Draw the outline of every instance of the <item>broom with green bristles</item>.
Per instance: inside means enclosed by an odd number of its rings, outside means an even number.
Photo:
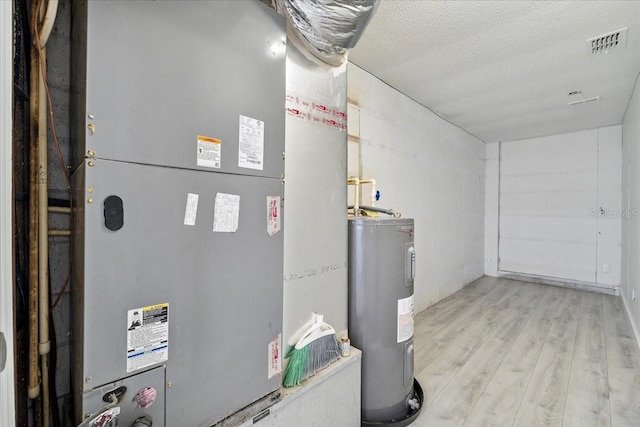
[[[296,385],[313,375],[338,359],[340,354],[338,341],[335,335],[335,330],[328,324],[324,322],[323,315],[314,313],[314,322],[310,327],[290,350],[287,356],[290,360],[285,371],[283,383],[284,387],[291,387]]]

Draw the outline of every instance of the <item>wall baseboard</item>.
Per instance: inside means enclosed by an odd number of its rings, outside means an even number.
[[[624,310],[627,318],[631,326],[635,340],[638,350],[640,350],[640,335],[639,331],[634,322],[634,319],[632,318],[630,309],[624,292],[620,294],[623,302]]]
[[[543,276],[539,276],[522,273],[517,273],[505,271],[497,271],[497,277],[528,282],[561,287],[598,293],[616,296],[621,294],[619,286],[608,285],[604,286],[589,282],[573,281],[554,278]]]
[[[502,271],[498,271],[497,276],[492,276],[506,279],[517,280],[528,282],[562,287],[599,293],[621,297],[625,314],[631,326],[636,346],[640,352],[640,331],[632,319],[630,308],[624,292],[620,292],[620,287],[616,286],[607,288],[588,283],[564,281],[541,276],[535,276]]]

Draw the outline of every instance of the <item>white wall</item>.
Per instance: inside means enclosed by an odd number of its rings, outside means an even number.
[[[622,131],[621,126],[610,126],[598,129],[598,181],[597,186],[599,207],[604,207],[605,211],[604,217],[598,217],[596,222],[597,230],[597,245],[596,264],[597,284],[604,285],[620,286],[621,280],[621,233],[622,211],[622,175],[621,171],[622,157]],[[604,271],[604,265],[610,265],[610,273]]]
[[[314,120],[323,115],[316,109],[302,104],[307,101],[318,103],[329,108],[346,113],[346,69],[330,69],[311,62],[289,40],[287,48],[286,82],[288,99],[287,106],[309,114],[305,117],[294,116],[287,111],[286,122],[285,151],[284,248],[284,287],[283,342],[287,342],[311,317],[312,312],[324,313],[326,321],[339,332],[347,330],[347,272],[346,169],[347,135],[346,129],[339,129]]]
[[[486,145],[485,256],[485,274],[496,275],[500,269],[592,283],[602,287],[612,288],[620,285],[621,217],[621,125],[510,142],[492,143]],[[525,255],[518,256],[518,248],[507,247],[511,242],[531,246]],[[498,244],[503,255],[502,263],[498,266]],[[521,238],[511,240],[514,229]],[[600,214],[599,208],[604,208],[604,214]]]
[[[12,274],[13,270],[12,253],[12,186],[12,141],[11,137],[12,121],[12,92],[13,88],[12,69],[12,31],[13,25],[12,2],[5,1],[0,3],[0,99],[2,103],[0,110],[0,207],[0,273],[0,331],[5,335],[7,358],[5,369],[0,373],[0,425],[9,427],[15,425],[14,382],[13,315],[13,281]]]
[[[640,342],[640,299],[633,300],[632,293],[635,288],[636,295],[640,290],[640,157],[640,76],[639,76],[622,125],[623,161],[623,189],[622,193],[623,203],[623,210],[627,215],[622,224],[622,295],[633,325],[637,341]]]
[[[348,63],[348,98],[359,104],[360,159],[362,178],[374,178],[381,193],[379,206],[401,211],[403,216],[415,219],[415,237],[417,260],[417,271],[415,283],[416,312],[421,311],[483,275],[484,217],[484,146],[483,142],[439,117],[432,112],[379,80],[354,64]]]

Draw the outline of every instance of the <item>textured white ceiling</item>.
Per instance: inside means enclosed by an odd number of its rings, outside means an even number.
[[[465,1],[383,0],[377,13],[358,44],[350,53],[349,60],[456,125],[486,142],[512,140],[574,131],[621,123],[640,69],[640,1]],[[588,51],[585,40],[628,26],[627,43],[624,47],[595,56]],[[567,95],[573,90],[580,90],[585,98],[600,96],[600,101],[571,106],[567,102],[578,99]]]

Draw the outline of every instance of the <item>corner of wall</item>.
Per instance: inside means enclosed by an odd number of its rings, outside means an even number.
[[[632,300],[631,296],[634,290],[640,292],[640,266],[637,261],[640,256],[640,75],[639,75],[629,102],[622,126],[622,154],[623,158],[622,195],[623,200],[622,209],[626,214],[622,221],[621,228],[622,238],[621,283],[622,287],[621,292],[625,310],[633,329],[637,344],[640,346],[640,300]]]
[[[629,304],[627,300],[625,292],[621,292],[621,295],[623,303],[623,307],[632,329],[635,340],[636,346],[640,351],[640,331],[638,326],[632,315]]]
[[[490,276],[496,277],[498,268],[498,243],[499,223],[498,219],[499,213],[499,142],[485,143],[485,202],[484,259],[484,274]]]

